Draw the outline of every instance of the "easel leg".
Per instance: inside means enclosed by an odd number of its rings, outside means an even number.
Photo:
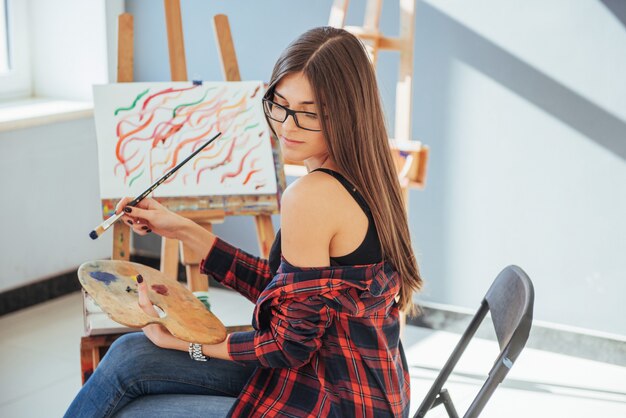
[[[118,222],[113,225],[113,248],[112,259],[119,260],[130,260],[130,246],[131,232],[129,226],[121,222]]]
[[[164,273],[167,277],[173,280],[177,280],[178,276],[179,252],[179,241],[174,239],[162,238],[161,259],[160,267],[160,271]]]

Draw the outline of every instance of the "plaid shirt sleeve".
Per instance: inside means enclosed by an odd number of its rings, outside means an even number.
[[[200,265],[200,269],[201,273],[209,275],[219,282],[235,290],[255,304],[260,294],[267,285],[271,279],[271,275],[268,260],[253,256],[237,248],[218,238],[216,238],[213,246],[206,257]]]
[[[272,301],[270,324],[261,330],[246,332],[239,332],[231,334],[228,343],[228,352],[232,359],[241,364],[271,368],[297,368],[308,363],[321,346],[321,338],[327,328],[332,322],[332,310],[318,297],[312,296],[298,300],[282,296]]]

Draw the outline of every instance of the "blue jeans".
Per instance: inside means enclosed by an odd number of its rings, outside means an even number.
[[[164,416],[189,418],[194,416],[215,417],[224,417],[247,382],[255,368],[243,366],[231,361],[212,359],[206,362],[198,362],[190,359],[188,353],[174,350],[162,349],[156,346],[141,333],[133,333],[122,336],[114,342],[92,375],[79,392],[64,417],[110,417],[116,414],[120,417]]]

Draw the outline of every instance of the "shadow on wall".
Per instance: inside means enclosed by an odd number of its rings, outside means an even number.
[[[447,110],[451,106],[447,99],[450,95],[451,69],[454,61],[462,61],[570,127],[613,154],[626,160],[626,142],[621,139],[626,129],[626,122],[568,88],[558,81],[520,59],[429,4],[418,0],[416,12],[416,29],[413,128],[414,136],[421,139],[431,147],[427,188],[422,192],[412,194],[410,205],[410,215],[428,218],[427,222],[414,219],[410,221],[415,246],[418,252],[418,261],[424,264],[426,286],[422,296],[431,300],[446,300],[447,252],[450,243],[446,241],[448,213],[454,209],[450,207],[445,191],[449,190],[454,180],[449,177],[446,158],[449,148],[454,146],[448,132]],[[602,0],[606,7],[626,26],[626,3],[619,0]],[[428,237],[428,242],[419,240],[423,237]]]
[[[626,29],[626,3],[622,0],[600,0],[604,5],[622,24]]]
[[[419,3],[418,26],[427,20],[430,28],[439,28],[451,42],[444,44],[444,50],[448,52],[450,60],[453,58],[464,62],[517,94],[611,152],[626,160],[626,142],[620,139],[626,129],[626,122],[603,109],[542,72],[521,60],[428,4]],[[622,23],[626,22],[626,2],[602,0]],[[463,42],[453,42],[459,38]]]

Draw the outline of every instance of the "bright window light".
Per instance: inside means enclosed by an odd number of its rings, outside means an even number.
[[[11,68],[9,49],[9,32],[7,10],[7,0],[0,0],[0,74],[7,73]]]

